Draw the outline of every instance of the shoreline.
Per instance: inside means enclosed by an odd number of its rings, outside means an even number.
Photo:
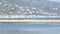
[[[23,24],[51,24],[58,23],[56,24],[60,23],[60,20],[0,20],[0,23],[16,23],[20,24],[18,23]]]

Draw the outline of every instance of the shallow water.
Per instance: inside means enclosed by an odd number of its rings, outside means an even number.
[[[54,29],[60,29],[60,24],[0,24],[0,30],[15,30],[28,31],[37,31],[41,30]]]
[[[0,34],[60,34],[60,24],[0,24]]]

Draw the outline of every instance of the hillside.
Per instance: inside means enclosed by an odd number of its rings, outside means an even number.
[[[32,15],[33,16],[59,16],[60,18],[60,3],[58,2],[53,2],[45,0],[0,0],[0,15],[6,16],[7,15],[11,15],[9,16],[14,15],[21,15],[28,16]]]

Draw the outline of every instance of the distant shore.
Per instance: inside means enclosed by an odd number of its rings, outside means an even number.
[[[0,20],[0,23],[15,23],[26,24],[51,24],[58,23],[56,24],[60,23],[60,20]]]

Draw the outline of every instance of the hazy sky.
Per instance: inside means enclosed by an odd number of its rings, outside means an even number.
[[[53,1],[60,2],[60,0],[50,0],[48,1]]]

